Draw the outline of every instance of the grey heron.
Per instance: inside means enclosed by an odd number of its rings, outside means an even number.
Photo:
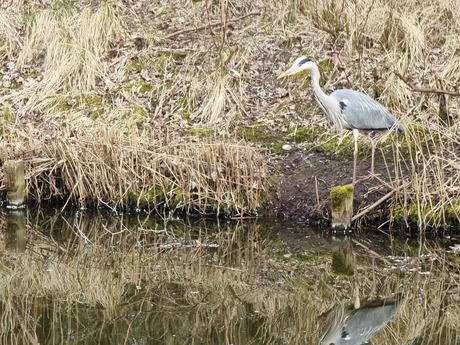
[[[353,186],[356,181],[356,172],[358,149],[358,140],[359,132],[378,131],[385,131],[394,130],[400,133],[404,132],[404,128],[388,110],[384,106],[367,95],[363,93],[348,89],[340,89],[335,91],[328,95],[322,90],[319,83],[320,77],[318,65],[305,56],[301,56],[295,60],[290,68],[277,77],[279,79],[306,70],[310,71],[311,77],[311,84],[315,98],[328,119],[339,132],[345,129],[352,130],[354,139],[354,153]],[[371,173],[374,173],[374,165],[375,143],[371,138]]]

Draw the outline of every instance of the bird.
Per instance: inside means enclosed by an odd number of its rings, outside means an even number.
[[[360,132],[368,132],[372,131],[383,132],[393,130],[399,133],[403,133],[405,129],[403,125],[397,120],[387,108],[380,103],[364,93],[349,89],[338,89],[328,95],[320,88],[320,72],[317,64],[305,56],[301,56],[295,60],[290,68],[277,77],[280,79],[298,73],[305,70],[310,72],[311,84],[316,101],[325,114],[327,118],[340,133],[343,129],[352,130],[354,141],[354,149],[353,186],[356,182],[356,174],[358,150],[358,138]],[[374,174],[374,164],[375,142],[371,137],[371,174]]]

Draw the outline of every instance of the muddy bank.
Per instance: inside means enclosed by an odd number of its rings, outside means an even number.
[[[308,152],[298,150],[293,152],[277,157],[275,166],[272,170],[283,171],[278,175],[279,179],[277,184],[273,185],[270,190],[272,199],[271,205],[272,209],[264,210],[264,216],[274,216],[302,223],[326,226],[330,225],[331,214],[330,191],[333,187],[352,183],[353,159],[339,154],[314,151]],[[378,225],[390,221],[391,215],[389,209],[392,198],[375,205],[392,190],[388,185],[388,167],[382,161],[382,157],[377,153],[375,164],[375,175],[370,175],[370,160],[362,160],[358,162],[357,173],[358,182],[355,186],[354,199],[354,215],[365,212],[361,217],[355,221],[355,225]]]

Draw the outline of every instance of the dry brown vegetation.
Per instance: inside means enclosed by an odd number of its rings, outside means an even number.
[[[25,157],[29,163],[29,190],[38,199],[57,196],[67,199],[126,204],[133,200],[158,202],[167,207],[240,214],[254,211],[263,200],[267,162],[256,149],[240,142],[236,136],[242,128],[262,127],[285,142],[301,127],[330,128],[311,97],[307,77],[294,79],[284,86],[276,80],[276,74],[299,54],[306,54],[318,62],[323,72],[323,86],[328,91],[340,87],[349,87],[366,92],[388,106],[407,128],[405,137],[392,144],[382,144],[383,155],[396,165],[388,164],[388,174],[378,181],[390,194],[393,205],[392,218],[424,228],[456,222],[459,201],[458,128],[456,118],[459,107],[457,86],[460,80],[460,61],[458,54],[459,7],[455,1],[314,0],[298,1],[244,1],[218,0],[160,2],[138,1],[10,1],[0,4],[0,69],[2,141],[2,157]],[[326,139],[319,134],[308,139],[318,145]],[[258,137],[257,145],[271,146]],[[435,90],[448,90],[451,94],[445,95]]]
[[[50,137],[50,132],[28,136],[16,129],[6,136],[6,127],[3,133],[8,142],[13,142],[16,135],[22,135],[20,147],[12,148],[8,145],[1,146],[0,151],[5,159],[20,156],[27,162],[30,168],[28,175],[29,187],[34,198],[39,201],[57,197],[63,198],[66,203],[76,201],[80,207],[87,207],[91,202],[106,206],[115,210],[128,206],[163,213],[173,213],[177,210],[200,214],[225,212],[235,214],[242,212],[256,212],[264,191],[265,168],[262,154],[253,148],[235,141],[225,140],[213,141],[205,138],[198,142],[194,140],[163,137],[164,133],[157,137],[134,128],[125,131],[113,126],[100,127],[96,125],[84,132],[62,129]]]

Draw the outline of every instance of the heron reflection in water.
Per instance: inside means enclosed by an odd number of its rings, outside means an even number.
[[[301,56],[294,61],[291,67],[279,76],[278,79],[306,70],[310,71],[311,77],[311,85],[316,99],[329,121],[332,122],[335,128],[340,131],[347,129],[353,131],[354,143],[354,152],[353,185],[356,181],[356,172],[358,149],[358,138],[359,132],[382,131],[394,130],[400,133],[404,132],[404,128],[402,124],[398,123],[395,117],[381,104],[367,95],[363,93],[348,89],[340,89],[335,91],[328,95],[321,89],[319,82],[320,78],[319,66],[305,56]],[[371,173],[374,174],[374,164],[375,142],[371,137]]]
[[[379,301],[365,301],[360,303],[360,306],[357,310],[353,305],[345,306],[342,304],[334,308],[330,313],[327,327],[319,342],[319,345],[359,345],[364,343],[370,339],[376,332],[382,329],[397,312],[403,300],[403,295],[397,295],[394,297]]]

